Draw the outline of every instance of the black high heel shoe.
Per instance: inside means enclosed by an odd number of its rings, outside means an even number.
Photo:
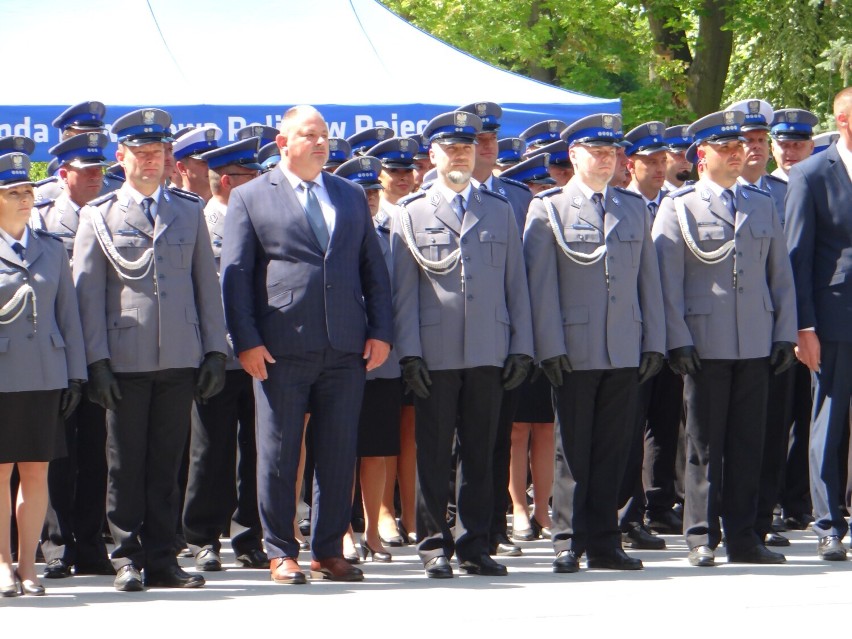
[[[380,538],[383,544],[393,547],[401,547],[406,545],[406,535],[401,534],[401,526],[397,523],[397,534],[391,537],[386,538],[380,534]]]
[[[365,535],[362,535],[359,540],[360,552],[361,557],[365,562],[369,554],[374,562],[387,563],[392,562],[392,553],[376,551],[371,548],[367,542]]]
[[[530,519],[530,525],[534,538],[542,538],[551,539],[551,529],[548,527],[544,527],[536,520],[534,514]]]

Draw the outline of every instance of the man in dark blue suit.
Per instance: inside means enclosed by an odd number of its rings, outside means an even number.
[[[810,442],[810,482],[815,521],[812,528],[819,537],[818,554],[822,560],[841,561],[846,559],[846,549],[841,540],[849,528],[841,510],[843,491],[838,451],[844,430],[848,428],[847,417],[852,391],[852,239],[852,211],[849,204],[852,199],[852,87],[846,87],[834,99],[834,114],[840,138],[828,150],[795,165],[790,172],[786,206],[786,233],[795,279],[799,326],[797,356],[814,374],[815,383]]]
[[[316,468],[311,570],[314,577],[345,581],[360,581],[364,575],[342,558],[342,538],[349,526],[356,453],[357,428],[366,370],[377,368],[387,358],[392,338],[392,315],[389,279],[362,188],[352,182],[321,171],[328,157],[328,128],[321,115],[311,106],[298,106],[285,112],[276,142],[281,150],[281,161],[277,168],[232,191],[226,216],[221,263],[223,294],[229,331],[242,366],[254,378],[257,408],[258,502],[273,581],[277,583],[306,583],[296,560],[300,546],[294,535],[296,478],[305,413],[311,413],[311,434]]]

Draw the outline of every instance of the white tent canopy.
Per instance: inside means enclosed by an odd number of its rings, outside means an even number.
[[[153,106],[169,109],[180,123],[215,122],[230,135],[235,130],[227,118],[274,125],[283,107],[298,103],[316,104],[330,121],[349,122],[345,135],[379,123],[412,122],[417,130],[434,114],[474,101],[489,100],[501,103],[506,111],[504,126],[511,134],[543,118],[572,120],[590,113],[620,111],[619,101],[597,98],[560,89],[488,65],[411,26],[375,0],[192,0],[1,0],[0,53],[4,60],[24,60],[37,75],[17,76],[0,98],[0,135],[20,132],[27,116],[36,141],[54,142],[56,131],[50,131],[48,140],[38,140],[36,125],[47,123],[67,105],[95,98],[107,104],[109,122],[134,107]]]

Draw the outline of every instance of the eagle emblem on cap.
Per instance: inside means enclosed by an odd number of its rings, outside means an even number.
[[[255,125],[252,129],[254,136],[262,136],[263,132],[263,126],[259,125]]]
[[[548,122],[548,128],[550,132],[556,132],[558,128],[558,122],[554,120],[552,120]]]
[[[516,138],[512,140],[512,146],[513,150],[518,151],[522,148],[521,147],[522,140]]]
[[[614,120],[613,116],[609,115],[602,115],[602,126],[607,129],[612,129]]]
[[[339,144],[338,139],[334,138],[328,140],[328,144],[330,152],[331,151],[336,151],[338,150],[338,146]]]
[[[683,125],[681,128],[681,137],[685,137],[683,138],[689,137],[689,125]]]
[[[724,111],[723,114],[724,122],[726,125],[735,123],[735,113],[731,111]]]
[[[89,112],[92,114],[97,114],[99,111],[99,104],[95,102],[90,102],[89,105]]]
[[[455,125],[462,127],[467,125],[468,119],[468,114],[465,112],[455,112]]]
[[[483,103],[477,103],[475,106],[475,110],[477,115],[482,116],[486,114],[487,110],[487,104]]]
[[[759,114],[760,110],[760,100],[750,100],[747,105],[749,113],[755,115]]]
[[[21,151],[24,149],[25,145],[25,138],[21,137],[15,137],[13,142],[15,150]]]
[[[12,154],[11,158],[13,167],[15,169],[21,169],[23,166],[23,154]]]
[[[658,135],[659,131],[659,125],[656,123],[652,123],[650,124],[649,125],[649,133],[653,136],[654,136]]]
[[[399,147],[401,151],[406,152],[409,150],[409,146],[410,142],[408,139],[400,139],[399,142]]]
[[[155,120],[155,114],[153,110],[147,110],[143,112],[143,124],[148,125],[153,124]]]
[[[205,138],[207,142],[211,142],[215,141],[216,132],[215,129],[209,129],[205,131]]]
[[[386,129],[380,128],[378,130],[377,128],[376,136],[377,140],[384,140],[386,136]]]
[[[372,164],[370,159],[366,157],[363,157],[358,160],[362,169],[367,170],[371,169],[371,164]]]
[[[794,123],[798,121],[798,113],[794,111],[793,111],[786,113],[786,120],[791,123]]]
[[[96,133],[89,133],[88,136],[88,146],[93,147],[97,147],[98,145],[98,141],[99,135]]]

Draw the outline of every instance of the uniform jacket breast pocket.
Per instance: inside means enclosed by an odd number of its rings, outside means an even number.
[[[697,229],[694,238],[701,250],[706,251],[714,250],[720,247],[728,239],[725,227],[715,222],[703,223],[698,222]]]
[[[761,262],[767,257],[773,234],[772,224],[768,222],[753,222],[749,224],[751,234],[754,239],[757,248],[754,252],[754,259]]]
[[[627,249],[630,253],[632,266],[638,266],[641,258],[642,240],[642,235],[637,229],[625,224],[622,221],[615,229],[617,238],[623,247],[628,247]]]
[[[194,251],[195,239],[195,235],[187,231],[181,231],[173,234],[168,234],[166,240],[168,245],[169,259],[170,263],[174,268],[185,269],[190,268]]]
[[[490,230],[483,230],[479,232],[479,240],[482,247],[485,258],[492,266],[501,268],[505,266],[507,249],[507,238],[505,233],[500,233]]]
[[[600,231],[591,226],[588,228],[566,228],[564,232],[564,238],[567,244],[572,245],[586,243],[596,245],[600,245],[602,240]],[[576,245],[574,248],[577,249]]]
[[[451,236],[449,232],[417,232],[415,235],[417,246],[423,256],[430,260],[435,261],[442,259],[452,250],[451,245]]]
[[[121,256],[132,261],[140,258],[144,251],[153,245],[149,237],[136,230],[118,230],[113,237],[113,243]]]

